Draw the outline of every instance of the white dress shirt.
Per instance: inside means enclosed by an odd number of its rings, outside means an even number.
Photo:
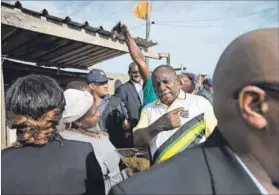
[[[140,99],[141,103],[142,105],[143,103],[143,85],[142,81],[139,83],[137,83],[133,81],[132,82],[135,87]]]

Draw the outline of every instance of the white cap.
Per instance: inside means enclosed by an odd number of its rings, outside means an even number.
[[[63,123],[70,123],[75,121],[84,116],[94,103],[93,97],[90,93],[74,89],[67,89],[64,93],[66,104],[65,109],[63,113],[62,118]]]

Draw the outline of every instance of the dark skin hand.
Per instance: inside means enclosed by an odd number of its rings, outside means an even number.
[[[158,119],[152,124],[148,127],[140,129],[137,130],[134,134],[134,138],[135,146],[140,147],[148,147],[151,143],[152,139],[160,133],[164,131],[167,131],[172,130],[181,126],[180,112],[181,113],[185,109],[182,107],[175,109],[165,114]]]
[[[124,36],[125,40],[129,50],[129,53],[134,62],[138,65],[139,71],[142,78],[145,83],[146,81],[150,75],[149,68],[147,64],[145,63],[144,56],[141,51],[136,44],[133,38],[126,25],[122,23],[121,22],[120,29],[116,30],[113,30],[114,34],[117,36]]]

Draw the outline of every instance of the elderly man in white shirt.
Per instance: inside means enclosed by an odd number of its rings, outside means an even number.
[[[158,98],[158,100],[145,106],[141,113],[140,121],[134,129],[134,140],[135,146],[142,147],[150,147],[153,161],[155,164],[163,161],[182,151],[195,145],[204,142],[214,129],[217,123],[211,104],[204,98],[192,94],[184,93],[180,88],[179,81],[174,70],[171,66],[163,65],[155,69],[152,75],[153,86]]]

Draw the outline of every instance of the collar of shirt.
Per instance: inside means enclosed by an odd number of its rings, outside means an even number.
[[[257,179],[249,170],[247,167],[237,155],[238,154],[235,154],[229,147],[228,150],[231,154],[231,155],[235,156],[236,159],[243,168],[245,171],[250,177],[259,190],[260,190],[261,194],[266,195],[264,194],[269,194],[265,188],[263,186]]]
[[[175,101],[173,103],[178,99],[178,100],[182,100],[186,99],[186,93],[181,90],[180,90],[179,94]],[[158,99],[155,103],[155,105],[161,105],[165,107],[170,107],[168,106],[163,103]]]
[[[132,80],[131,81],[134,85],[138,85],[143,86],[143,82],[142,81],[139,83],[137,83]]]
[[[101,114],[103,111],[104,111],[109,101],[110,97],[110,95],[106,95],[102,100],[102,101],[98,108]]]
[[[143,94],[144,96],[143,91],[143,83],[142,82],[138,83],[135,82],[131,80],[131,81],[133,84],[139,96],[141,103],[142,105],[143,103]]]

